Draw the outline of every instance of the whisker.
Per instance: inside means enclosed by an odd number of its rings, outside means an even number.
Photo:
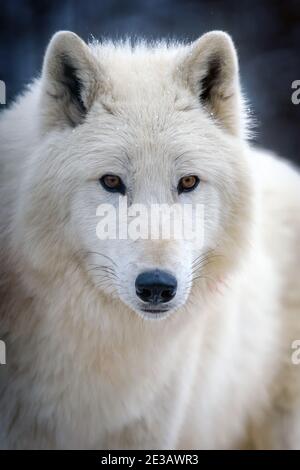
[[[113,259],[107,255],[106,255],[102,253],[89,251],[86,253],[91,254],[95,254],[99,256],[102,256],[110,261],[113,265],[117,267],[117,265]]]

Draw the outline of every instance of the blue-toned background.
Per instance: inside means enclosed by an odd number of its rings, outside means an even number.
[[[71,0],[63,1],[51,0],[0,0],[0,78],[6,82],[9,103],[31,78],[39,73],[45,48],[52,34],[59,29],[68,29],[77,33],[87,40],[92,36],[99,38],[104,36],[117,37],[124,35],[142,35],[148,38],[171,37],[187,39],[195,39],[204,32],[214,29],[221,29],[231,33],[239,52],[243,87],[250,101],[258,124],[256,141],[261,145],[284,155],[300,164],[300,105],[293,105],[291,101],[291,83],[300,78],[300,0],[253,1],[239,0],[222,1],[214,0],[189,1],[179,0]]]

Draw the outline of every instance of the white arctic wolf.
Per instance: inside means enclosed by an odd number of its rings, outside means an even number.
[[[191,45],[107,43],[87,45],[73,33],[61,32],[54,36],[46,53],[42,76],[1,118],[1,285],[0,337],[6,344],[6,365],[0,366],[0,439],[2,448],[300,448],[300,368],[291,361],[293,340],[300,339],[300,178],[296,171],[280,159],[252,150],[245,141],[245,120],[239,84],[237,57],[231,39],[223,32],[208,33]],[[188,240],[99,240],[96,235],[96,207],[102,203],[117,204],[118,199],[126,195],[130,203],[200,203],[205,206],[204,241],[201,249]]]

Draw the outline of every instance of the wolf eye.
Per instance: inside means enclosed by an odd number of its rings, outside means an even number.
[[[194,175],[189,175],[184,177],[183,177],[179,180],[178,187],[178,193],[180,194],[183,192],[188,192],[194,190],[198,185],[200,181],[198,177]]]
[[[109,174],[102,176],[99,180],[102,186],[106,191],[120,193],[124,195],[126,190],[125,186],[122,180],[119,176],[110,174]]]

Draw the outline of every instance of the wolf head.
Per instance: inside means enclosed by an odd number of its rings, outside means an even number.
[[[101,295],[115,299],[146,318],[161,318],[189,302],[189,294],[195,289],[206,292],[209,282],[216,283],[238,265],[246,249],[251,220],[251,185],[245,153],[245,122],[239,82],[237,57],[231,38],[223,32],[210,32],[190,45],[170,44],[94,43],[88,46],[75,34],[61,31],[53,37],[46,52],[39,92],[40,144],[32,157],[24,183],[23,224],[27,229],[24,245],[30,240],[30,256],[32,267],[43,276],[58,277],[72,259]],[[149,208],[153,205],[200,205],[203,209],[203,238],[201,243],[182,237],[135,238],[118,236],[100,239],[97,233],[100,206],[118,209],[122,199],[128,209],[135,204]]]

